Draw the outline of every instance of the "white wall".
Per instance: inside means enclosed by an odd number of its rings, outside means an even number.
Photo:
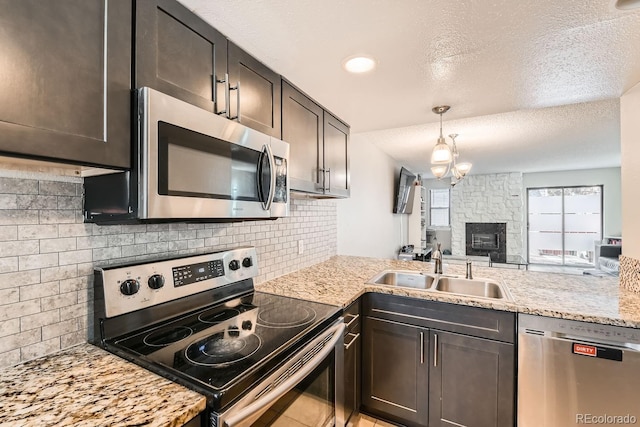
[[[596,169],[566,171],[531,173],[527,173],[523,175],[524,196],[526,201],[526,188],[571,186],[590,186],[603,185],[603,234],[609,236],[620,236],[622,229],[621,173],[621,168],[600,168]]]
[[[621,161],[622,208],[623,255],[640,260],[640,84],[637,84],[620,98],[621,138]]]
[[[406,243],[408,215],[393,214],[394,184],[400,168],[392,158],[370,143],[361,135],[353,134],[350,141],[351,193],[350,198],[337,201],[337,252],[341,255],[351,255],[384,258],[395,258],[400,246]]]

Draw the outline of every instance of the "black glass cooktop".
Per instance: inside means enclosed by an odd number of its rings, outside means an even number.
[[[132,335],[113,340],[110,344],[125,350],[170,372],[178,373],[179,377],[195,380],[213,391],[214,396],[223,393],[236,383],[248,381],[247,377],[259,369],[288,355],[304,337],[310,339],[340,316],[339,307],[268,294],[256,292],[223,304],[211,306],[194,313],[180,317]]]

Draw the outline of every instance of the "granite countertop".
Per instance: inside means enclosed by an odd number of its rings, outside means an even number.
[[[640,328],[640,294],[632,292],[619,286],[618,278],[536,272],[506,268],[474,266],[474,276],[500,280],[507,285],[513,297],[513,302],[446,294],[423,290],[366,283],[376,274],[387,269],[433,272],[433,263],[381,259],[347,256],[335,256],[327,261],[266,282],[256,286],[256,290],[326,303],[345,307],[366,292],[378,292],[487,308],[613,325]],[[466,265],[444,262],[444,272],[464,276]]]
[[[0,372],[0,426],[18,426],[22,427],[37,426],[129,426],[133,425],[156,426],[182,426],[205,409],[206,401],[204,397],[169,380],[165,379],[90,344],[83,344]]]

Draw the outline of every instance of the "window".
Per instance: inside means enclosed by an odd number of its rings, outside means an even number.
[[[533,263],[584,266],[592,265],[594,260],[594,242],[602,239],[602,198],[603,190],[602,186],[584,187],[557,187],[528,189],[528,242],[529,262]]]
[[[450,226],[450,189],[430,189],[430,226]]]

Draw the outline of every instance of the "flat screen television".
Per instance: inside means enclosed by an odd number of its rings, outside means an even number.
[[[393,213],[404,214],[408,214],[412,213],[413,204],[414,204],[415,183],[417,176],[404,167],[402,166],[396,188]]]

